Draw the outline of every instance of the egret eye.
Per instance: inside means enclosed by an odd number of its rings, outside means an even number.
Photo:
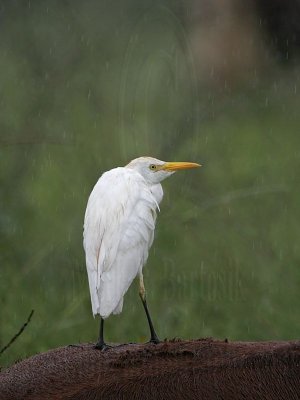
[[[151,164],[149,167],[151,171],[152,169],[152,171],[156,170],[157,166],[155,164]]]

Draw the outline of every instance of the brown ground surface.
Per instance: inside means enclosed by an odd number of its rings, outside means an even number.
[[[0,374],[0,400],[43,399],[67,399],[71,400],[142,399],[201,399],[206,400],[231,399],[285,399],[289,400],[300,399],[300,342],[229,342],[210,339],[201,339],[190,341],[166,341],[157,345],[149,344],[133,344],[116,347],[104,352],[98,351],[90,344],[84,344],[79,347],[64,347],[48,351],[17,363]]]

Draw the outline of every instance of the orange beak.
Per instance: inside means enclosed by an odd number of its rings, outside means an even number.
[[[179,170],[184,169],[188,169],[201,167],[202,165],[197,163],[187,162],[166,162],[166,163],[162,165],[161,169],[166,171],[170,171],[170,172]]]

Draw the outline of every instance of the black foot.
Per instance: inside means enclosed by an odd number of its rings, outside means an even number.
[[[147,343],[159,344],[160,342],[159,338],[156,336],[155,337],[151,337],[149,342]]]
[[[112,348],[112,346],[105,344],[107,343],[101,342],[97,342],[95,346],[93,347],[98,350],[105,351],[110,350],[108,349]]]

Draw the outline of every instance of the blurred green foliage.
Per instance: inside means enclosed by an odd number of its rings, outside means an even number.
[[[82,242],[82,226],[87,199],[94,184],[103,171],[126,163],[137,156],[150,155],[166,160],[186,160],[204,163],[202,170],[179,173],[164,183],[165,196],[158,220],[156,238],[144,271],[149,304],[157,331],[161,338],[170,337],[196,338],[206,336],[243,340],[295,339],[299,337],[300,235],[300,192],[299,181],[300,159],[299,72],[298,64],[280,66],[274,63],[270,69],[234,88],[211,88],[199,83],[187,30],[182,19],[182,2],[148,2],[66,1],[12,2],[2,2],[0,46],[0,197],[0,258],[0,347],[4,346],[25,321],[31,309],[36,309],[32,321],[23,334],[1,358],[1,365],[7,365],[23,357],[58,346],[79,342],[96,341],[99,321],[92,318]],[[109,342],[143,341],[148,339],[146,320],[134,284],[126,295],[123,314],[107,319],[105,335]]]

